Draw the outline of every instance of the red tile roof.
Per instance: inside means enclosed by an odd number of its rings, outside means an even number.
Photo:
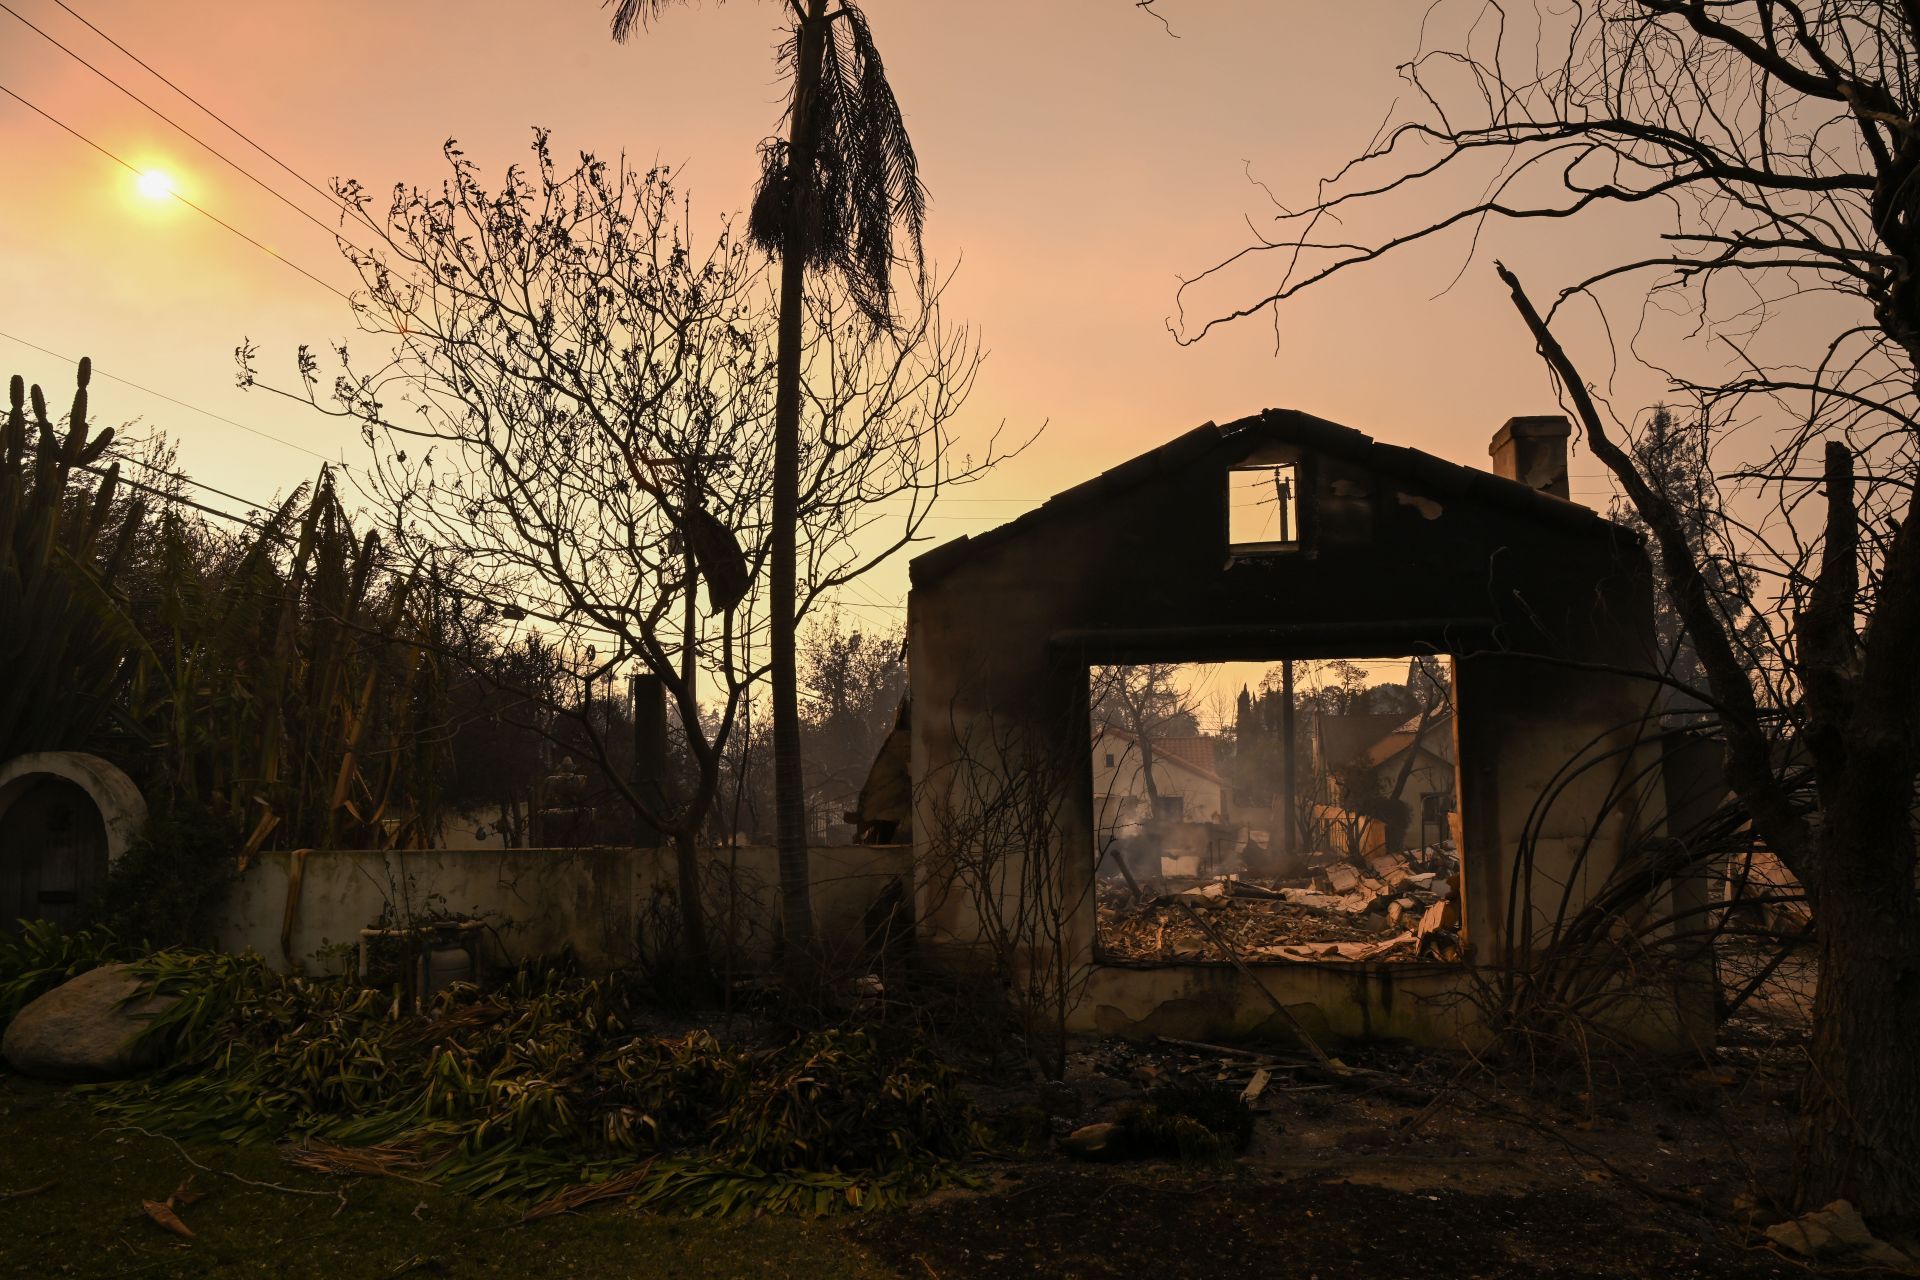
[[[1203,735],[1173,737],[1153,737],[1150,742],[1156,758],[1164,757],[1208,781],[1224,786],[1229,785],[1218,771],[1217,739]],[[1102,724],[1098,728],[1094,737],[1111,736],[1130,742],[1138,741],[1134,734],[1117,726]]]

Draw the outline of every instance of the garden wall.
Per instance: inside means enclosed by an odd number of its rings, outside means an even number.
[[[234,881],[215,933],[223,950],[254,950],[278,967],[317,972],[352,963],[348,953],[364,927],[455,915],[485,921],[489,961],[498,963],[571,949],[585,968],[599,971],[634,962],[650,947],[673,944],[677,914],[670,893],[676,882],[673,852],[667,849],[598,848],[507,850],[318,851],[262,854]],[[779,907],[776,851],[769,846],[703,851],[703,895],[715,944],[731,943],[736,961],[752,965],[771,958]],[[811,851],[814,913],[819,937],[828,948],[856,948],[865,940],[867,914],[898,879],[911,897],[911,848],[904,846],[821,847]]]

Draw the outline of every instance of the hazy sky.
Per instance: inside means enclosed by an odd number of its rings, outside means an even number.
[[[1278,322],[1248,321],[1183,350],[1166,333],[1176,282],[1242,245],[1266,201],[1247,171],[1289,199],[1365,141],[1401,89],[1393,68],[1413,51],[1427,0],[1162,0],[1178,39],[1126,0],[981,0],[965,5],[872,0],[866,5],[933,193],[927,249],[943,265],[962,264],[948,310],[977,326],[991,352],[962,425],[974,441],[1002,419],[1017,433],[1048,424],[1039,443],[988,483],[958,493],[930,526],[941,538],[981,529],[1197,424],[1285,405],[1481,467],[1489,435],[1507,416],[1554,410],[1549,383],[1483,256],[1452,288],[1466,245],[1453,239],[1290,304]],[[76,10],[315,182],[353,175],[374,188],[441,177],[441,142],[454,136],[490,176],[525,156],[531,125],[550,127],[558,154],[587,150],[679,165],[698,210],[717,215],[744,204],[756,171],[755,144],[775,129],[783,101],[773,62],[777,7],[745,0],[677,9],[628,46],[613,46],[596,3],[214,0],[68,0]],[[300,446],[294,449],[107,380],[96,385],[95,412],[108,423],[136,416],[169,432],[193,477],[260,501],[312,475],[318,455],[358,462],[363,448],[349,427],[234,386],[232,350],[244,338],[260,346],[262,370],[287,382],[296,344],[324,345],[352,331],[343,301],[185,207],[141,198],[129,173],[13,100],[0,95],[0,148],[9,188],[0,205],[0,332],[68,356],[91,354],[100,369]],[[1,11],[0,82],[138,168],[164,169],[194,201],[341,289],[354,279],[327,236]],[[81,25],[52,0],[6,0],[13,8],[323,219],[324,204]],[[1497,231],[1489,245],[1546,288],[1565,279],[1567,239],[1519,243]],[[72,372],[56,360],[0,337],[0,369],[25,373],[63,402]],[[860,586],[848,605],[897,621],[905,561]],[[1575,497],[1605,505],[1598,463],[1575,457]]]

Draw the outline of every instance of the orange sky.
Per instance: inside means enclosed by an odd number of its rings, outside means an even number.
[[[1018,432],[1049,423],[1039,444],[987,483],[959,492],[930,526],[942,537],[979,530],[1207,419],[1225,421],[1271,405],[1299,408],[1466,463],[1485,466],[1487,437],[1506,416],[1553,411],[1550,386],[1485,259],[1497,251],[1542,293],[1563,281],[1595,230],[1522,242],[1497,229],[1481,259],[1442,297],[1466,250],[1459,239],[1362,273],[1288,306],[1277,329],[1256,319],[1182,350],[1166,334],[1176,281],[1241,246],[1264,201],[1243,170],[1290,197],[1365,141],[1401,87],[1392,69],[1413,50],[1426,0],[1162,0],[1178,40],[1125,0],[980,0],[964,6],[869,0],[868,10],[933,194],[928,250],[943,265],[965,259],[948,307],[978,328],[991,351],[963,423],[973,438],[1002,418]],[[680,163],[697,208],[716,214],[742,206],[755,173],[755,143],[774,129],[782,99],[772,60],[776,8],[744,1],[676,10],[630,46],[615,47],[592,0],[288,4],[271,1],[68,0],[81,13],[315,181],[354,175],[374,187],[439,178],[441,140],[454,135],[490,174],[524,156],[530,125],[550,126],[556,147]],[[132,176],[9,98],[0,97],[0,147],[9,188],[0,213],[0,331],[67,355],[92,354],[100,368],[329,457],[359,461],[363,447],[347,427],[233,386],[231,349],[245,337],[261,346],[263,370],[286,382],[296,343],[322,345],[351,331],[344,302],[189,210],[138,198]],[[326,236],[0,11],[0,82],[138,166],[166,169],[189,197],[343,289],[353,280]],[[193,477],[261,501],[313,474],[316,458],[108,381],[100,383],[93,404],[104,422],[138,416],[170,433]],[[47,0],[7,0],[15,9],[317,213],[321,204]],[[858,586],[848,606],[893,621],[905,592],[904,561]],[[0,364],[64,395],[71,371],[49,358],[0,338]],[[1575,497],[1605,505],[1600,466],[1582,452],[1573,461]]]

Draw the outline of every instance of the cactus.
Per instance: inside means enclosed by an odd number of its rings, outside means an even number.
[[[126,562],[145,513],[140,501],[119,502],[119,465],[96,466],[114,438],[110,429],[91,436],[87,420],[90,361],[81,360],[64,439],[50,417],[39,385],[27,391],[19,375],[10,379],[8,412],[0,442],[0,672],[0,760],[30,750],[66,749],[89,744],[122,699],[135,668],[134,639],[125,610],[117,606],[115,581]],[[90,495],[84,478],[98,477]]]

